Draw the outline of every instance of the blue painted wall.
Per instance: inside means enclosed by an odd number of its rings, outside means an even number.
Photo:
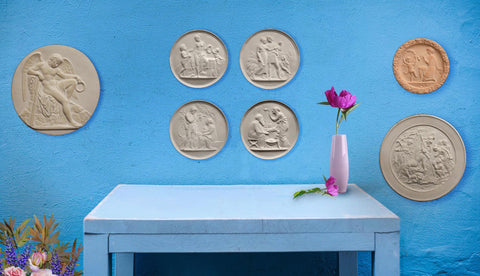
[[[61,239],[67,241],[82,237],[82,218],[118,183],[142,183],[153,184],[318,183],[323,173],[328,175],[330,141],[335,129],[335,110],[314,103],[324,100],[323,92],[333,85],[339,90],[346,89],[357,95],[362,104],[341,127],[341,132],[347,134],[350,152],[351,182],[356,183],[401,217],[401,266],[403,275],[480,275],[480,222],[479,155],[480,23],[480,1],[283,1],[275,4],[271,1],[108,1],[0,1],[0,218],[15,216],[19,220],[42,214],[54,214],[60,223]],[[101,96],[96,111],[85,127],[71,134],[55,137],[36,132],[26,126],[16,114],[11,99],[10,85],[16,66],[32,50],[50,44],[64,44],[78,49],[87,55],[95,65],[101,79]],[[462,180],[451,193],[435,201],[420,203],[403,198],[394,192],[383,179],[378,163],[379,149],[384,136],[395,123],[407,116],[420,113],[432,114],[450,122],[462,136],[467,150],[467,167]],[[155,265],[157,256],[146,256],[138,261],[140,275],[163,271],[170,275],[221,275],[234,269],[241,275],[295,275],[299,266],[303,275],[315,275],[335,271],[333,254],[243,255],[161,256],[168,260]],[[253,33],[264,28],[275,28],[285,31],[295,39],[301,51],[301,65],[295,78],[284,87],[269,91],[252,86],[242,75],[238,60],[242,44]],[[195,99],[211,101],[224,111],[230,127],[230,136],[222,152],[207,160],[195,162],[180,155],[171,144],[168,131],[170,117],[180,105]],[[282,101],[290,106],[297,115],[300,126],[299,140],[291,152],[277,160],[265,161],[252,156],[243,146],[239,133],[240,121],[245,111],[256,102],[269,99]],[[204,89],[193,89],[180,84],[171,73],[168,59],[171,47],[179,36],[192,29],[205,29],[216,33],[227,45],[230,63],[223,78],[212,86]],[[407,92],[397,83],[392,72],[393,55],[401,44],[419,36],[437,41],[448,53],[451,67],[447,82],[438,90],[428,95],[418,95]],[[369,267],[369,254],[360,254],[363,275]],[[195,264],[196,269],[188,270],[185,261]]]

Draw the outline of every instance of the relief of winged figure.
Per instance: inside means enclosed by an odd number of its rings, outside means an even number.
[[[73,101],[78,98],[76,93],[82,93],[86,88],[86,84],[74,71],[72,63],[66,58],[56,53],[52,54],[47,61],[43,60],[41,53],[37,52],[31,55],[24,64],[22,75],[22,100],[27,103],[20,116],[28,125],[35,129],[76,129],[84,125],[91,115],[88,111],[78,104]]]

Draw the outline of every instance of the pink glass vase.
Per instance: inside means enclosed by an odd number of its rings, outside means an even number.
[[[331,153],[330,160],[330,176],[336,178],[335,184],[337,184],[339,189],[338,192],[340,193],[344,193],[347,191],[347,187],[349,175],[349,171],[348,152],[346,135],[341,134],[339,135],[332,135]]]

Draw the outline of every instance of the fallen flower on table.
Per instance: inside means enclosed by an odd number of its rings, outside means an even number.
[[[296,198],[301,196],[305,194],[314,193],[318,193],[322,195],[327,195],[333,197],[338,195],[338,185],[334,184],[336,180],[336,178],[330,176],[327,180],[325,176],[323,176],[325,181],[325,184],[326,188],[322,188],[324,189],[318,187],[307,190],[301,190],[297,192],[294,193],[293,198]]]

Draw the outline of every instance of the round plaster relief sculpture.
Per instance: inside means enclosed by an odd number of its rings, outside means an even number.
[[[287,34],[281,31],[273,29],[265,29],[255,33],[247,39],[241,49],[240,56],[240,65],[244,76],[249,82],[258,87],[265,89],[273,89],[281,87],[290,81],[295,75],[299,67],[300,59],[299,50],[294,40]]]
[[[226,70],[228,63],[228,55],[227,50],[223,42],[213,33],[203,30],[193,30],[182,35],[174,44],[170,53],[170,66],[173,74],[181,83],[189,87],[198,88],[208,87],[216,82],[222,77]]]
[[[211,103],[204,101],[197,100],[186,103],[176,110],[171,119],[169,129],[171,142],[178,152],[188,158],[199,160],[210,158],[216,154],[222,149],[226,142],[228,137],[228,123],[223,113],[218,107]]]
[[[466,152],[462,139],[453,126],[438,117],[423,114],[408,117],[395,124],[386,135],[382,143],[380,153],[380,166],[385,179],[394,191],[407,198],[418,201],[428,201],[437,199],[449,193],[458,183],[462,177],[466,166]]]
[[[275,159],[281,157],[289,152],[293,147],[297,140],[299,132],[299,127],[297,119],[293,111],[286,104],[276,101],[262,101],[250,107],[244,115],[241,122],[241,136],[244,145],[250,153],[259,158],[264,159]]]
[[[447,78],[450,68],[448,56],[443,48],[437,43],[431,40],[423,38],[417,38],[404,43],[397,51],[394,57],[393,64],[394,75],[401,86],[408,91],[419,94],[424,94],[432,92],[441,87]]]
[[[49,45],[34,50],[21,61],[15,72],[12,83],[12,99],[16,112],[26,125],[37,131],[52,135],[60,135],[72,132],[80,128],[88,121],[95,110],[99,99],[100,85],[98,75],[92,62],[81,52],[71,47],[60,45]]]

